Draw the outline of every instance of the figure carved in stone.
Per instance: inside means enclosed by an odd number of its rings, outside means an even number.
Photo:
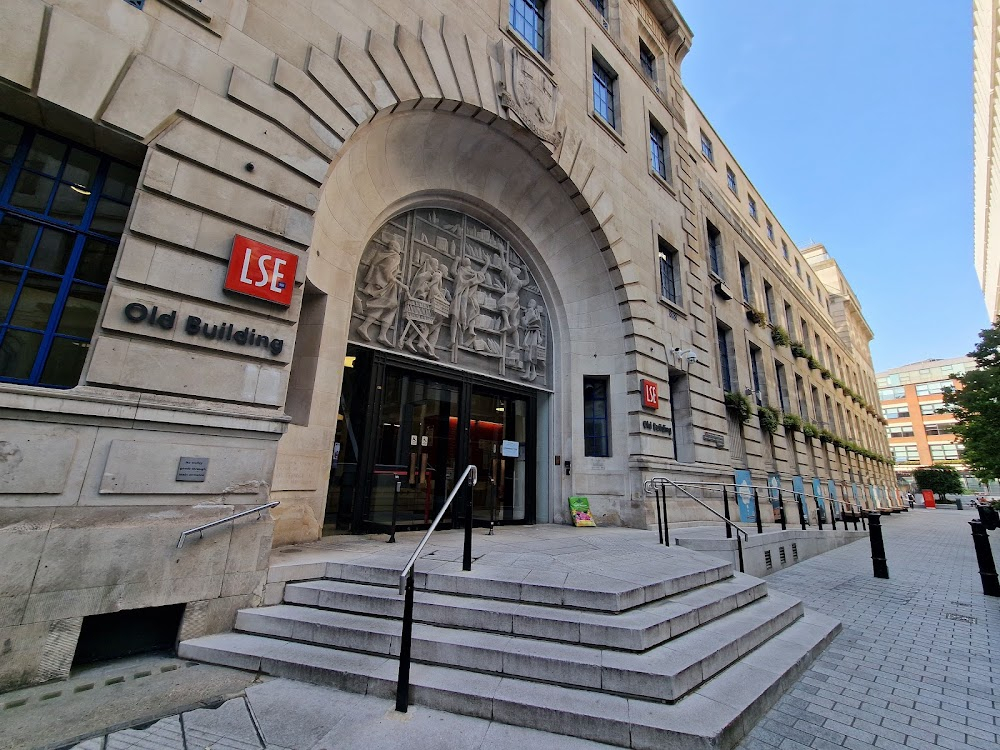
[[[474,344],[476,340],[476,326],[480,313],[480,305],[478,297],[479,287],[486,279],[486,275],[473,267],[469,258],[465,256],[452,270],[455,277],[454,294],[451,305],[451,338],[453,346]]]
[[[497,310],[501,313],[502,323],[501,331],[509,332],[517,329],[520,310],[520,291],[530,280],[526,270],[523,277],[520,274],[520,269],[513,267],[505,260],[499,256],[495,256],[491,265],[499,269],[502,274],[505,290],[504,294],[497,300]],[[516,347],[516,335],[514,339]]]
[[[542,317],[536,301],[531,299],[523,313],[521,323],[524,331],[522,358],[524,365],[524,372],[521,377],[528,381],[534,381],[538,377],[537,368],[540,353],[544,351],[544,346],[542,342]]]
[[[383,344],[392,346],[388,333],[394,322],[400,303],[400,292],[407,292],[407,286],[400,281],[401,247],[398,241],[392,240],[387,247],[380,247],[370,263],[361,292],[367,299],[362,300],[362,309],[365,319],[357,329],[358,335],[366,341],[371,341],[370,327],[374,324],[378,324],[380,330],[377,340]]]
[[[440,359],[436,353],[436,344],[444,321],[450,313],[450,294],[444,286],[444,276],[445,270],[443,264],[435,258],[428,256],[424,258],[420,269],[411,281],[409,298],[404,308],[404,316],[407,322],[400,340],[400,348],[405,347],[415,353],[421,352],[434,359]]]

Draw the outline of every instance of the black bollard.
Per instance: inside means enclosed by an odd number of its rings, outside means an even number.
[[[659,538],[659,543],[663,545],[664,539],[663,526],[662,513],[660,501],[660,497],[661,487],[654,487],[654,492]]]
[[[818,530],[821,531],[823,530],[823,519],[824,515],[823,510],[818,499],[814,497],[814,502],[816,506],[817,514],[817,522]]]
[[[391,522],[391,530],[390,537],[387,541],[387,543],[395,543],[396,525],[399,494],[401,489],[401,482],[396,480],[394,487]]]
[[[786,513],[780,489],[778,491],[779,513],[781,528],[783,531],[787,529],[787,522]]]
[[[724,484],[723,487],[723,503],[724,517],[727,522],[725,525],[726,529],[726,538],[732,538],[732,528],[730,523],[727,523],[730,519],[730,512],[727,488]]]
[[[753,489],[753,497],[755,512],[757,529],[757,533],[761,534],[763,530],[762,527],[762,520],[757,489]]]
[[[969,522],[972,529],[972,533],[984,594],[988,596],[1000,596],[1000,583],[992,553],[986,528],[980,520],[973,520]]]
[[[803,509],[804,501],[803,497],[802,497],[796,493],[793,496],[795,500],[795,503],[798,509],[800,523],[802,531],[806,530],[807,524],[807,520]]]
[[[868,522],[872,555],[874,577],[888,579],[889,576],[881,528],[881,518],[879,513],[868,513]]]

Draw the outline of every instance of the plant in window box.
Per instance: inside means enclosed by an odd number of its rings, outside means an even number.
[[[751,307],[746,310],[746,318],[752,323],[762,328],[767,327],[767,321],[765,313],[752,307]]]
[[[835,448],[841,449],[846,448],[847,443],[844,439],[839,436],[834,435],[832,442]]]
[[[833,386],[843,391],[847,388],[841,379],[834,377],[832,379]]]
[[[831,372],[826,368],[820,368],[821,377],[825,380],[829,380],[833,377]]]
[[[802,420],[798,415],[792,414],[785,414],[782,419],[782,423],[787,433],[793,433],[802,429]]]
[[[804,422],[802,426],[802,432],[805,437],[811,438],[815,438],[819,437],[820,431],[816,426],[808,422]]]
[[[767,406],[762,406],[758,408],[758,417],[762,432],[769,434],[774,434],[781,422],[781,416],[779,411],[775,408]]]
[[[807,353],[806,359],[809,370],[816,370],[821,368],[821,365],[817,359],[812,355]]]
[[[725,393],[724,399],[726,407],[735,413],[742,423],[748,423],[753,413],[751,404],[749,400],[746,396],[738,392],[730,391]]]
[[[805,347],[802,343],[798,342],[791,342],[790,346],[791,352],[794,358],[807,358],[809,354]]]
[[[822,443],[827,444],[832,443],[836,436],[830,431],[826,429],[821,429],[819,432],[819,438]]]
[[[772,328],[771,337],[774,344],[781,346],[788,346],[792,343],[790,337],[787,331],[780,325],[774,325]]]

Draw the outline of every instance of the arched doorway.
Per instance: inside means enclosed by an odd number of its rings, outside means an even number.
[[[536,461],[547,458],[546,446],[539,446],[537,424],[539,398],[544,399],[552,381],[552,351],[548,306],[526,258],[526,253],[488,221],[443,205],[430,205],[395,215],[375,232],[363,252],[357,272],[324,526],[359,531],[422,527],[431,522],[467,464],[477,465],[480,480],[473,492],[473,514],[476,524],[534,522]],[[464,516],[464,508],[453,508],[445,520],[458,523]]]

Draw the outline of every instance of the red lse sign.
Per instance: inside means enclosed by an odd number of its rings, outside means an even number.
[[[298,257],[293,254],[244,237],[240,235],[235,235],[224,289],[258,298],[288,307],[291,303]]]
[[[653,381],[642,379],[641,386],[643,402],[643,407],[654,408],[658,408],[659,403],[658,394],[658,384]]]

